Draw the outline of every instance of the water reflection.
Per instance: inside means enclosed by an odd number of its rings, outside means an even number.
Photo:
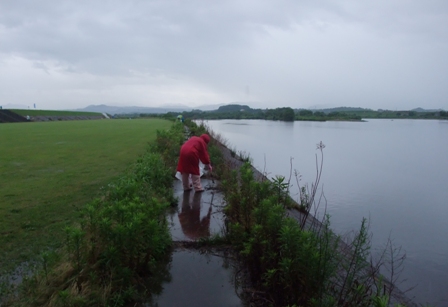
[[[170,271],[172,279],[168,282],[162,283],[163,292],[156,294],[151,301],[144,305],[147,307],[175,307],[179,306],[192,307],[200,306],[233,307],[237,307],[244,306],[237,294],[242,292],[234,283],[234,269],[231,263],[224,255],[220,256],[218,251],[214,251],[215,255],[210,255],[196,251],[180,250],[173,253]]]
[[[194,240],[197,239],[210,236],[210,219],[212,211],[212,205],[210,204],[209,208],[206,215],[202,219],[200,215],[201,211],[201,203],[202,193],[194,193],[191,191],[186,191],[183,195],[182,206],[181,210],[178,216],[182,231],[186,237]]]

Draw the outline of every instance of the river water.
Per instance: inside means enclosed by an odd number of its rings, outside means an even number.
[[[448,125],[448,121],[426,120],[388,120],[376,119],[363,122],[283,122],[256,120],[220,120],[204,122],[214,131],[221,134],[236,152],[249,154],[255,167],[268,173],[269,178],[279,174],[289,178],[291,169],[299,171],[301,185],[314,181],[316,174],[316,157],[320,160],[320,152],[316,148],[316,144],[322,141],[325,146],[323,150],[323,168],[320,188],[325,195],[327,211],[331,216],[332,229],[341,236],[359,228],[363,217],[369,218],[373,250],[381,249],[390,237],[395,247],[401,247],[407,256],[398,286],[402,290],[411,290],[406,294],[419,303],[428,303],[434,306],[448,306]],[[291,194],[297,201],[297,185],[293,174]]]

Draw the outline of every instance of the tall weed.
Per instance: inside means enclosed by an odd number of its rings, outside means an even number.
[[[256,181],[250,163],[245,163],[239,170],[227,173],[222,182],[226,202],[227,232],[228,238],[239,251],[245,260],[254,284],[265,291],[275,306],[382,306],[385,300],[389,301],[391,291],[387,291],[378,272],[382,263],[375,264],[369,260],[370,252],[370,238],[367,221],[363,219],[360,229],[348,242],[342,242],[340,237],[335,235],[330,228],[330,218],[326,213],[322,221],[316,221],[309,213],[320,201],[316,196],[322,170],[316,159],[317,177],[311,188],[301,186],[301,216],[298,220],[288,217],[286,209],[290,199],[288,193],[289,183],[282,177],[276,177],[271,181]],[[403,260],[398,256],[393,254],[390,262]],[[324,146],[321,142],[317,147],[321,152]],[[306,221],[312,218],[311,224]],[[392,252],[397,251],[391,248]]]

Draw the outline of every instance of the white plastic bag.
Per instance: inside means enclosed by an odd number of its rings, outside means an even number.
[[[205,166],[200,160],[199,163],[199,167],[200,173],[200,177],[202,177],[205,172],[204,168]],[[175,176],[178,180],[182,180],[181,172],[177,171]]]

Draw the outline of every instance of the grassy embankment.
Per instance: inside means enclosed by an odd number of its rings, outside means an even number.
[[[63,227],[72,223],[78,218],[77,209],[97,195],[101,187],[105,186],[114,178],[123,173],[127,166],[143,153],[149,141],[153,141],[156,136],[156,129],[168,129],[173,124],[163,120],[122,120],[118,121],[103,120],[99,121],[71,121],[25,124],[0,124],[0,198],[0,246],[2,246],[0,256],[0,267],[4,270],[11,269],[21,262],[31,259],[45,248],[59,247],[64,236]]]
[[[97,112],[93,112],[71,111],[67,111],[49,110],[45,110],[25,109],[11,109],[11,111],[23,116],[28,116],[26,115],[33,116],[102,116],[102,114]]]

